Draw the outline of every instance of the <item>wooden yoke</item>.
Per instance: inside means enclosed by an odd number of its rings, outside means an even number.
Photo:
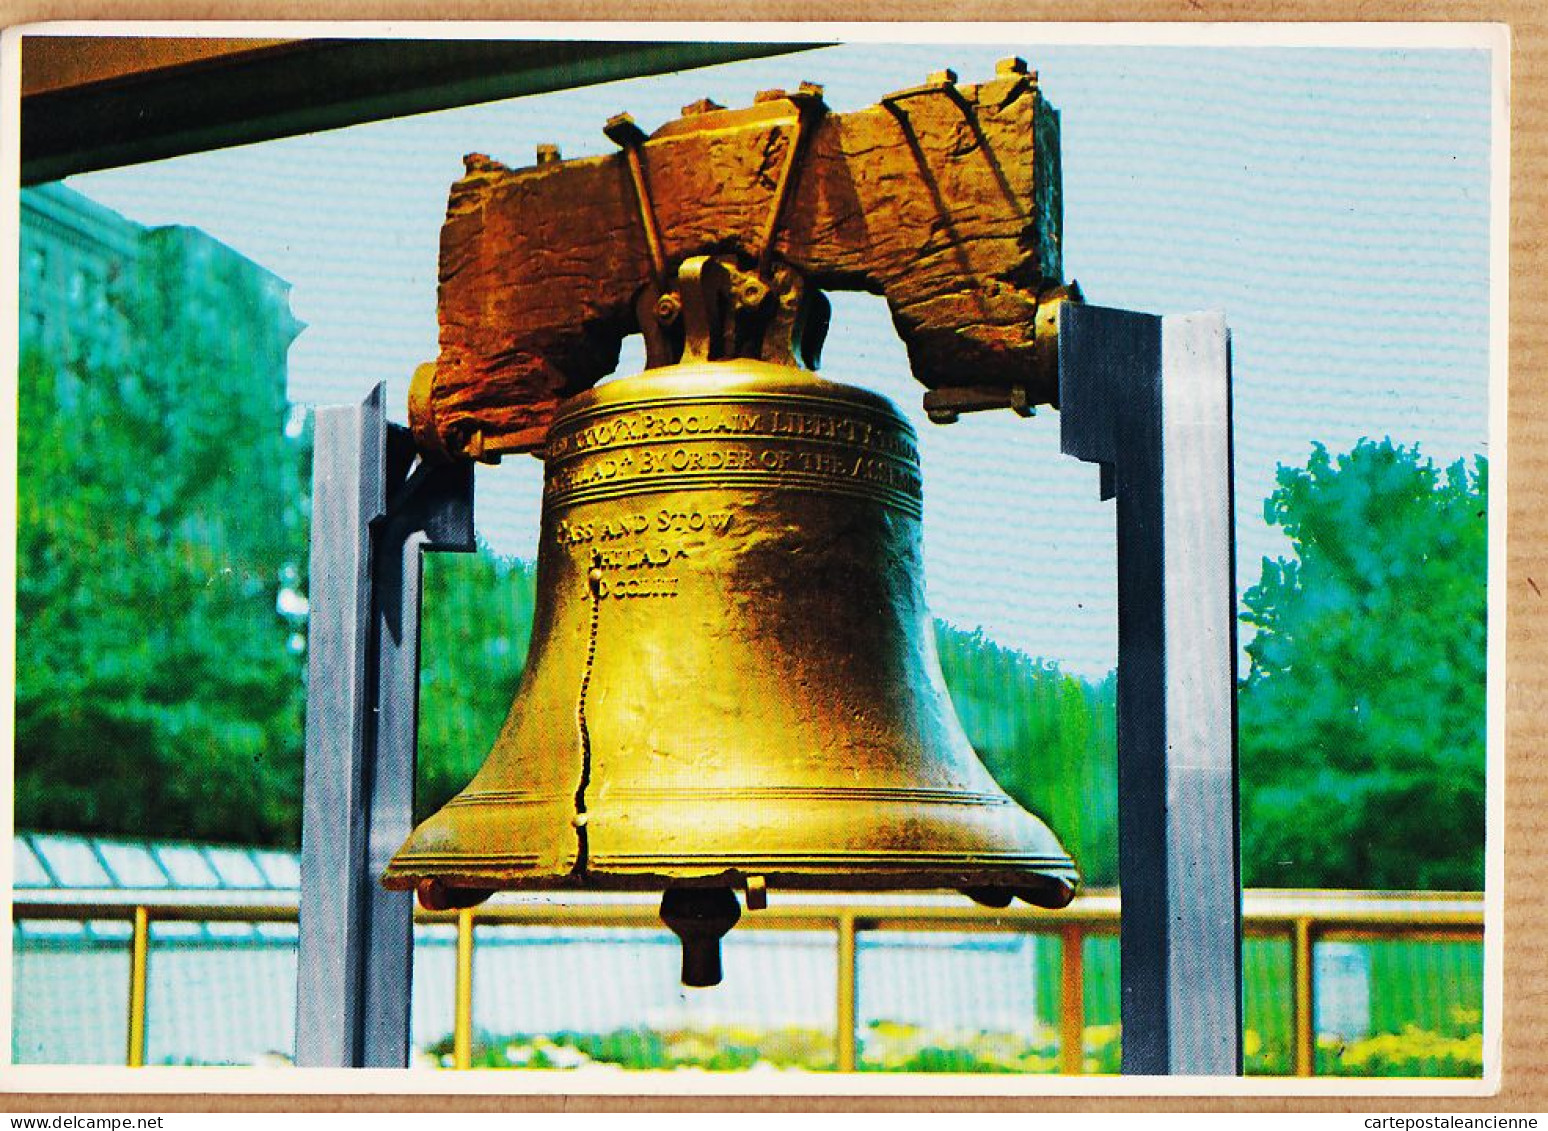
[[[676,269],[694,255],[730,256],[766,282],[788,267],[809,287],[883,294],[933,416],[946,421],[975,408],[1053,403],[1057,396],[1054,310],[1073,290],[1061,285],[1058,112],[1045,102],[1024,63],[1012,58],[987,83],[959,86],[949,70],[856,113],[828,114],[816,87],[764,92],[748,110],[726,110],[705,100],[647,138],[624,114],[609,123],[607,134],[625,148],[620,154],[565,162],[544,146],[536,166],[514,170],[476,153],[451,191],[440,256],[440,358],[417,371],[410,394],[410,420],[419,448],[429,459],[484,458],[541,448],[556,405],[615,370],[623,337],[676,317]]]

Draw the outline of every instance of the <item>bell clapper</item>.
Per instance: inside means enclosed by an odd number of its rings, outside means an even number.
[[[720,984],[722,977],[720,940],[739,920],[742,910],[731,888],[689,888],[675,887],[664,891],[660,913],[662,920],[682,941],[683,953],[681,980],[684,985],[692,987],[708,987]]]
[[[476,906],[488,900],[494,893],[492,889],[456,887],[447,884],[436,878],[432,877],[421,880],[416,887],[417,897],[422,907],[429,911],[441,911],[460,910]]]
[[[1016,893],[1010,889],[1004,888],[984,888],[961,888],[961,893],[980,905],[995,909],[1004,909],[1010,905]]]

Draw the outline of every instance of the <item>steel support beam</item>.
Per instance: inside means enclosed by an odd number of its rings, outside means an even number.
[[[308,1066],[349,1066],[360,1059],[359,991],[365,946],[362,886],[366,828],[364,769],[370,737],[369,647],[371,623],[371,524],[384,512],[386,426],[380,386],[360,406],[321,409],[315,415],[308,633],[308,683],[303,801],[302,872],[296,1035],[296,1063]]]
[[[412,945],[412,895],[382,890],[375,880],[411,830],[417,730],[421,553],[426,549],[473,550],[472,466],[415,467],[407,430],[386,422],[380,385],[358,406],[318,409],[315,421],[310,586],[308,686],[296,1040],[296,1063],[316,1067],[407,1066]]]
[[[174,51],[154,41],[121,36],[64,36],[28,33],[22,40],[21,176],[23,184],[34,184],[88,171],[267,140],[387,118],[808,49],[822,44],[574,40],[543,41],[346,39],[201,41]]]
[[[1059,336],[1062,451],[1101,466],[1102,497],[1117,497],[1119,638],[1118,677],[1119,880],[1121,893],[1121,1008],[1124,1073],[1230,1075],[1241,1073],[1241,939],[1235,705],[1236,661],[1229,332],[1218,313],[1170,318],[1071,304],[1062,309]]]

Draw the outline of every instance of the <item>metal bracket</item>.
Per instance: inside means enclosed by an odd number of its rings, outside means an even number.
[[[782,97],[792,103],[796,111],[791,139],[788,143],[787,152],[775,189],[773,201],[760,238],[760,246],[756,257],[758,277],[766,282],[771,278],[774,243],[786,210],[796,171],[803,157],[812,126],[827,110],[822,98],[823,88],[818,84],[803,83],[796,92],[782,92]]]
[[[1005,408],[1010,408],[1020,417],[1036,416],[1036,406],[1032,403],[1026,385],[1010,386],[955,386],[927,391],[923,398],[923,407],[932,423],[943,424],[955,423],[961,414]]]
[[[644,174],[640,150],[647,137],[630,114],[624,112],[610,118],[604,127],[604,134],[622,149],[635,192],[637,205],[652,264],[654,279],[658,290],[665,291],[666,263]]]
[[[412,893],[383,890],[375,880],[411,830],[417,732],[421,557],[423,550],[474,550],[472,464],[418,464],[409,430],[385,421],[383,386],[378,385],[361,405],[318,409],[315,417],[308,643],[308,677],[295,1062],[314,1067],[405,1067],[408,1057],[412,962]]]
[[[680,136],[696,129],[695,117],[707,117],[724,125],[726,119],[754,122],[766,119],[776,102],[790,105],[792,132],[773,193],[769,212],[764,222],[756,251],[751,253],[758,279],[768,285],[773,273],[773,247],[812,127],[828,110],[822,99],[822,86],[803,82],[797,91],[770,91],[761,93],[751,111],[728,112],[708,99],[684,110],[685,117],[667,127],[667,136]],[[669,293],[667,262],[643,168],[642,150],[649,138],[627,111],[609,118],[603,133],[623,151],[635,193],[636,201],[651,260],[657,295],[651,302],[658,302]],[[660,311],[661,321],[670,321],[675,312]]]
[[[1242,1071],[1241,932],[1235,708],[1236,638],[1229,331],[1219,313],[1165,318],[1066,302],[1060,310],[1058,332],[1062,451],[1101,466],[1101,497],[1117,497],[1119,641],[1118,670],[1118,753],[1122,1064],[1124,1074],[1239,1075]]]

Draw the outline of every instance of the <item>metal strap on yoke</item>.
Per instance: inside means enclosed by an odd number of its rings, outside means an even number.
[[[791,120],[792,134],[754,257],[759,278],[767,282],[771,275],[773,245],[786,210],[797,167],[805,151],[812,124],[826,112],[820,85],[803,83],[799,90],[783,95],[796,109]],[[633,185],[642,226],[651,258],[653,272],[658,289],[664,293],[667,289],[667,270],[663,246],[644,172],[642,148],[648,138],[629,113],[620,113],[609,120],[604,128],[605,135],[622,149]]]

